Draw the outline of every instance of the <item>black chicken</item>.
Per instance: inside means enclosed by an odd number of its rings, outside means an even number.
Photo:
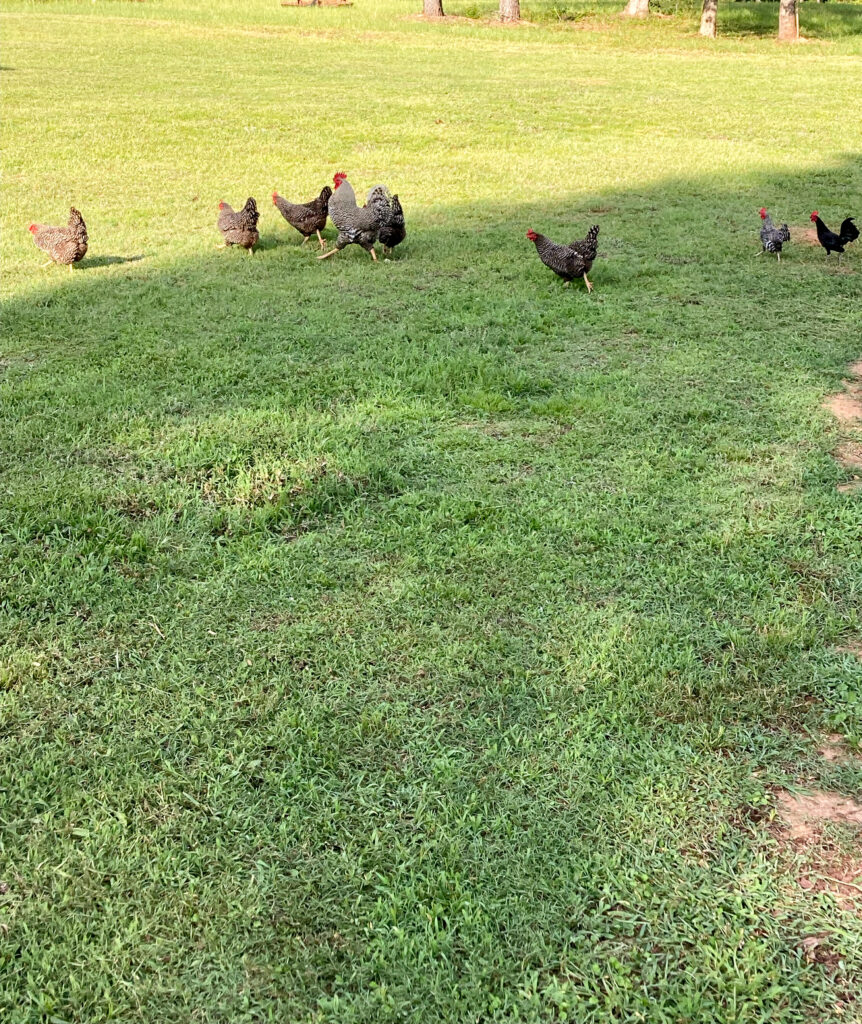
[[[582,277],[589,293],[593,290],[587,276],[597,255],[597,236],[599,232],[599,225],[594,225],[589,230],[585,238],[573,242],[568,245],[560,245],[553,242],[544,235],[538,234],[531,229],[527,233],[527,238],[534,242],[538,254],[542,262],[564,280],[566,286],[574,279]]]
[[[820,218],[817,210],[810,214],[810,220],[815,223],[816,230],[819,243],[826,251],[826,258],[833,251],[838,253],[840,263],[840,255],[844,253],[845,246],[859,237],[859,230],[855,226],[853,217],[845,218],[838,233],[831,231]]]

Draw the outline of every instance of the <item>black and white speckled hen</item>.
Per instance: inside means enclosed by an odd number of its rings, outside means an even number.
[[[284,219],[302,235],[304,245],[312,234],[316,233],[319,241],[321,250],[325,251],[326,243],[321,234],[326,225],[329,201],[332,194],[332,190],[328,185],[323,188],[318,197],[307,203],[294,204],[281,197],[277,192],[273,192],[272,197],[273,203],[279,211]]]
[[[230,205],[224,202],[219,202],[218,228],[224,239],[224,247],[239,246],[246,249],[249,253],[253,255],[253,247],[259,242],[259,233],[257,227],[259,212],[254,198],[249,197],[241,211],[234,211]]]
[[[762,222],[760,237],[762,245],[761,254],[767,252],[776,254],[780,263],[781,253],[784,243],[790,240],[790,232],[786,223],[779,228],[775,227],[766,209],[762,207],[759,212]]]
[[[67,226],[53,226],[31,223],[28,229],[32,233],[35,245],[51,258],[42,266],[47,266],[52,262],[62,265],[68,265],[71,272],[74,263],[81,261],[88,250],[88,236],[85,223],[80,212],[72,206]]]
[[[373,209],[377,214],[379,226],[379,240],[383,247],[384,256],[388,254],[407,237],[403,210],[398,195],[390,195],[388,188],[383,185],[377,185],[368,192],[367,206]]]
[[[379,231],[378,213],[370,206],[358,207],[354,191],[345,174],[340,172],[334,176],[334,191],[329,202],[329,215],[338,230],[335,248],[317,257],[323,260],[340,251],[350,244],[358,244],[368,252],[376,262],[377,257],[374,247]]]
[[[545,236],[537,233],[530,229],[527,233],[527,238],[534,242],[538,254],[542,262],[564,280],[566,286],[574,279],[582,277],[589,293],[592,291],[592,283],[586,278],[597,255],[597,236],[600,230],[598,225],[594,225],[589,230],[585,238],[573,242],[568,245],[561,245],[553,242]]]

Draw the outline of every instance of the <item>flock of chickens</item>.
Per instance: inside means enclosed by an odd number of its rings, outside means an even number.
[[[345,173],[338,172],[333,179],[334,188],[324,187],[316,198],[307,203],[291,203],[273,191],[272,201],[284,219],[303,236],[303,245],[315,233],[322,249],[318,259],[327,259],[350,244],[358,244],[376,261],[375,243],[379,241],[386,256],[406,238],[404,213],[397,194],[393,196],[385,185],[378,185],[371,189],[361,208]],[[581,277],[589,293],[593,287],[587,276],[597,256],[598,225],[593,225],[584,238],[567,244],[558,244],[530,229],[526,237],[534,243],[541,262],[568,283]],[[88,246],[87,229],[81,213],[73,207],[66,227],[29,224],[36,246],[50,257],[44,266],[55,263],[71,267],[85,256]],[[223,238],[223,246],[241,246],[251,254],[259,240],[258,224],[259,213],[255,199],[250,196],[242,208],[236,211],[226,203],[220,202],[217,226]],[[828,256],[834,251],[840,257],[846,245],[856,240],[860,233],[852,217],[845,218],[837,233],[829,229],[814,210],[809,218],[815,225],[818,241]],[[787,223],[776,228],[766,209],[760,208],[762,252],[775,253],[779,262],[784,244],[791,239]],[[339,231],[334,248],[328,251],[322,233],[329,217]]]
[[[404,214],[397,194],[392,196],[386,186],[378,185],[372,188],[363,207],[358,206],[355,193],[345,174],[339,171],[333,178],[334,190],[326,185],[316,198],[307,203],[291,203],[273,191],[272,201],[285,220],[303,236],[303,244],[316,233],[323,253],[317,258],[325,259],[351,244],[358,244],[377,260],[374,245],[379,239],[385,256],[406,238]],[[249,197],[241,210],[235,211],[223,201],[219,205],[218,228],[224,240],[223,246],[237,245],[252,253],[259,239],[258,224],[259,212],[254,198]],[[321,234],[329,216],[338,230],[335,248],[326,253],[326,243]]]

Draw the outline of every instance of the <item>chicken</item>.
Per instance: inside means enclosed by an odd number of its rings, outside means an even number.
[[[345,174],[339,172],[334,177],[334,191],[329,203],[329,215],[339,232],[335,244],[335,248],[319,256],[318,260],[330,257],[350,244],[357,244],[369,252],[373,260],[377,260],[374,244],[377,239],[379,231],[378,213],[371,207],[358,208],[355,193]]]
[[[240,211],[234,211],[229,204],[220,201],[219,206],[218,228],[224,239],[224,247],[237,245],[246,249],[249,253],[253,255],[253,247],[259,242],[259,233],[257,229],[259,214],[255,199],[249,196],[244,206]]]
[[[406,236],[404,216],[398,195],[390,195],[389,191],[385,185],[379,185],[371,189],[367,198],[367,206],[376,212],[379,224],[379,240],[383,247],[384,255],[390,254],[395,247],[403,241]]]
[[[776,253],[779,263],[783,244],[791,239],[787,223],[776,229],[766,209],[762,207],[759,212],[760,217],[763,222],[760,234],[762,249],[758,256],[765,252]]]
[[[840,263],[840,256],[845,250],[844,246],[859,237],[859,230],[854,226],[854,217],[848,217],[842,222],[840,230],[837,234],[829,229],[820,218],[817,210],[810,214],[810,219],[815,225],[819,244],[826,250],[826,258],[833,251],[838,253]]]
[[[855,226],[853,217],[848,217],[843,221],[839,230],[839,235],[845,244],[855,241],[860,235],[859,229]]]
[[[333,191],[328,185],[323,188],[318,197],[308,203],[296,204],[287,201],[276,192],[272,193],[272,201],[285,220],[303,236],[303,246],[312,234],[316,233],[319,240],[321,250],[325,251],[326,243],[321,234],[326,225],[329,201]]]
[[[564,280],[566,285],[576,278],[582,277],[589,293],[593,290],[587,276],[597,255],[597,236],[599,232],[599,225],[594,225],[589,230],[585,238],[573,242],[568,245],[560,245],[553,242],[544,235],[538,234],[531,229],[527,233],[527,238],[534,242],[538,254],[542,262]]]
[[[85,223],[80,212],[72,206],[66,228],[31,223],[28,229],[32,234],[36,246],[51,258],[42,266],[48,266],[52,262],[63,265],[68,265],[71,272],[74,263],[81,261],[88,250],[88,236]]]

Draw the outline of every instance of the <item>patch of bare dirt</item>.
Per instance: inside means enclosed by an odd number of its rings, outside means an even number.
[[[817,237],[816,228],[812,227],[800,227],[796,226],[790,228],[791,234],[791,240],[797,243],[819,246],[819,242]]]
[[[828,892],[833,895],[840,908],[862,914],[862,858],[841,857],[836,851],[822,850],[816,856],[810,858],[798,877],[800,887],[808,893]]]
[[[862,444],[854,442],[847,442],[840,447],[836,453],[836,458],[839,463],[846,468],[854,470],[858,469],[862,469]]]
[[[836,649],[841,653],[850,654],[862,660],[862,639],[853,639]]]
[[[808,840],[819,835],[820,829],[824,823],[829,822],[862,826],[862,805],[851,798],[838,793],[814,790],[803,794],[792,794],[785,790],[780,790],[776,797],[776,809],[787,838],[793,840]]]
[[[831,762],[839,762],[852,760],[854,754],[845,746],[843,737],[839,734],[830,734],[825,738],[818,751],[825,760]]]
[[[776,795],[776,809],[780,827],[779,840],[785,854],[792,851],[794,859],[791,869],[801,890],[813,893],[829,892],[839,907],[862,916],[862,856],[838,847],[824,832],[824,826],[829,823],[862,828],[862,804],[841,794],[824,791],[813,791],[803,794],[793,794],[781,789]],[[821,958],[827,954],[828,946],[826,936],[820,935],[801,941],[807,957],[826,963],[830,961]]]
[[[823,406],[841,423],[847,424],[862,420],[862,394],[850,390],[828,396]]]
[[[846,481],[836,486],[839,493],[846,493],[855,491],[861,487],[862,487],[862,478],[855,477],[850,481]]]

